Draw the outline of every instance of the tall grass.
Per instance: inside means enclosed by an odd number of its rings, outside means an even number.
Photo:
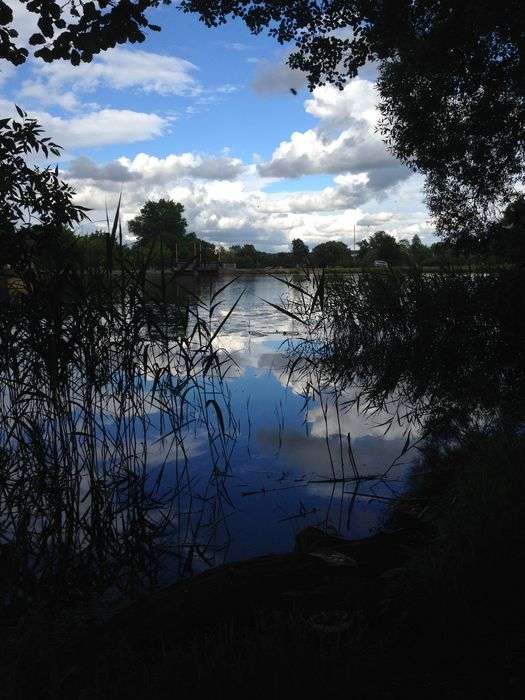
[[[107,234],[107,258],[105,267],[60,267],[43,271],[22,270],[25,294],[7,294],[0,317],[0,555],[3,565],[0,574],[0,604],[13,612],[34,604],[74,604],[84,600],[129,596],[158,583],[161,567],[185,574],[200,562],[214,563],[227,546],[226,487],[232,442],[236,429],[223,380],[229,366],[229,357],[219,349],[219,332],[229,316],[216,320],[220,291],[213,293],[207,305],[166,271],[159,284],[147,276],[147,259],[141,264],[125,262],[118,213]],[[210,462],[206,480],[198,482],[189,465],[188,442],[205,433]]]
[[[292,284],[299,291],[285,311],[301,321],[304,332],[299,342],[292,342],[288,370],[291,377],[306,377],[313,367],[318,372],[324,385],[353,390],[347,404],[369,413],[391,410],[395,421],[411,422],[430,431],[457,432],[479,423],[506,418],[516,420],[521,410],[520,389],[524,383],[525,351],[525,320],[517,311],[522,305],[525,279],[520,269],[495,271],[489,274],[443,271],[430,274],[418,270],[352,275],[338,279],[310,274],[302,285]]]

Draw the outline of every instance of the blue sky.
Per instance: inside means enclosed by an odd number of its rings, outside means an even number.
[[[373,66],[348,83],[342,92],[328,85],[308,93],[303,76],[285,66],[286,50],[266,35],[252,36],[238,20],[214,30],[168,6],[152,11],[152,19],[164,29],[159,33],[149,33],[144,44],[120,46],[95,58],[93,63],[75,68],[64,62],[45,64],[29,60],[23,67],[0,65],[0,106],[4,115],[12,114],[14,101],[37,116],[52,137],[66,148],[59,164],[64,178],[74,184],[79,202],[92,208],[93,225],[83,225],[86,232],[102,219],[105,206],[113,207],[122,189],[124,220],[130,220],[147,198],[171,197],[184,204],[191,229],[209,240],[226,245],[249,242],[264,250],[287,250],[293,238],[300,237],[311,246],[331,238],[352,242],[354,224],[359,239],[381,228],[402,239],[418,234],[429,243],[433,234],[422,198],[422,180],[391,158],[374,129],[378,118]],[[33,17],[17,2],[11,0],[21,38],[32,34]]]

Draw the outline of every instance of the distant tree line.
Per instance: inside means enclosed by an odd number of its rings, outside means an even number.
[[[118,268],[123,263],[136,263],[149,269],[172,269],[177,262],[215,262],[234,263],[238,269],[301,268],[307,266],[333,268],[372,267],[376,261],[385,261],[390,267],[403,266],[438,266],[449,264],[523,262],[525,258],[525,241],[523,235],[525,219],[525,196],[508,207],[500,221],[492,226],[486,237],[467,250],[443,239],[426,246],[417,234],[410,239],[399,239],[381,230],[358,242],[356,251],[342,241],[331,240],[319,244],[311,249],[299,238],[293,240],[290,251],[270,252],[257,250],[253,244],[235,245],[228,248],[214,245],[188,231],[183,205],[168,199],[146,202],[136,217],[129,222],[129,231],[136,237],[133,243],[122,246],[114,256],[113,267]],[[106,268],[108,255],[108,232],[102,231],[81,235],[75,234],[71,227],[63,227],[51,236],[41,238],[32,255],[35,266],[59,268],[66,265],[84,268]]]
[[[346,268],[371,266],[378,260],[386,262],[390,266],[439,266],[445,264],[460,264],[490,262],[494,263],[513,262],[522,263],[525,259],[525,240],[523,234],[525,223],[525,197],[521,197],[508,207],[500,221],[492,225],[491,229],[484,238],[467,248],[457,245],[453,242],[441,240],[426,246],[417,234],[410,239],[404,238],[399,240],[384,231],[377,231],[357,244],[357,250],[352,250],[344,242],[334,240],[321,243],[311,249],[300,239],[293,239],[290,252],[271,253],[257,250],[253,244],[237,245],[217,251],[222,260],[233,262],[241,269],[268,268],[294,268],[308,266],[333,268],[338,267]]]
[[[388,0],[346,0],[287,2],[271,0],[162,0],[198,17],[209,28],[240,19],[252,34],[266,33],[291,49],[287,60],[290,67],[304,72],[310,89],[327,84],[342,88],[372,61],[377,67],[381,135],[389,149],[399,160],[425,177],[426,200],[439,235],[452,242],[480,241],[496,226],[504,208],[522,196],[525,172],[525,107],[523,83],[525,20],[522,0]],[[0,0],[0,57],[17,66],[32,57],[43,62],[67,61],[75,66],[123,43],[142,43],[150,32],[162,29],[148,18],[148,9],[157,7],[161,0],[72,0],[61,4],[52,0],[20,0],[20,4],[35,19],[38,30],[26,40],[18,35],[16,18],[9,4]],[[162,21],[171,22],[167,13]]]
[[[149,269],[170,268],[178,261],[187,260],[233,262],[240,269],[267,268],[295,268],[307,265],[330,267],[370,266],[376,260],[382,260],[391,265],[436,265],[449,262],[459,264],[469,261],[525,262],[525,195],[517,196],[504,210],[500,217],[485,228],[483,234],[465,244],[448,239],[426,246],[417,235],[410,240],[397,240],[385,231],[378,231],[360,242],[357,250],[352,252],[343,241],[326,241],[311,249],[300,239],[293,240],[290,251],[273,253],[258,251],[253,244],[234,245],[227,249],[215,246],[189,231],[182,204],[169,199],[146,202],[129,224],[129,230],[136,240],[130,245],[118,245],[122,231],[96,231],[90,235],[78,236],[73,231],[88,217],[87,210],[74,202],[74,190],[59,178],[58,168],[34,166],[27,157],[60,155],[60,147],[43,134],[42,127],[17,107],[20,120],[8,118],[0,121],[0,266],[9,265],[30,277],[33,269],[46,268],[55,270],[86,267],[115,268],[124,263],[134,261]]]

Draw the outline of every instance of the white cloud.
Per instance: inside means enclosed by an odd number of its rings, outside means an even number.
[[[430,230],[421,201],[421,182],[388,153],[375,130],[378,118],[375,89],[371,83],[356,78],[341,91],[331,87],[317,88],[303,104],[312,121],[312,128],[295,132],[278,146],[266,162],[257,154],[248,163],[232,156],[228,150],[213,155],[193,152],[169,153],[161,157],[144,151],[106,162],[85,157],[71,159],[65,174],[77,191],[77,202],[92,208],[92,221],[104,220],[106,204],[113,208],[122,189],[124,223],[134,216],[147,199],[170,197],[184,205],[189,227],[213,242],[229,245],[248,242],[267,249],[287,249],[292,239],[299,237],[311,246],[333,238],[352,244],[354,224],[357,228],[357,240],[380,228],[401,238],[417,233],[429,236]],[[33,114],[52,137],[68,149],[140,142],[167,134],[172,120],[158,114],[121,109],[102,109],[95,106],[79,108],[79,95],[103,86],[126,90],[151,90],[194,95],[194,104],[213,98],[194,81],[192,64],[170,63],[173,73],[161,62],[159,71],[147,52],[117,49],[115,60],[112,53],[97,58],[91,66],[73,68],[64,62],[36,68],[38,79],[24,83],[23,90],[41,104],[56,103],[73,114],[57,116],[41,110]],[[299,191],[265,192],[266,186],[281,179],[332,174],[332,183]],[[281,89],[290,91],[290,72],[283,71]],[[12,105],[4,102],[8,114],[12,114]],[[224,85],[223,92],[234,90],[234,86]],[[143,56],[144,64],[134,60]]]
[[[372,129],[376,127],[379,116],[379,112],[377,108],[378,95],[374,84],[367,80],[357,78],[349,82],[342,91],[329,85],[316,88],[312,94],[312,98],[305,101],[305,110],[321,121],[323,130],[328,126],[335,127],[347,127],[351,124],[367,125]]]
[[[91,92],[102,87],[107,87],[119,90],[128,90],[135,89],[146,92],[153,92],[163,95],[194,95],[200,93],[201,89],[193,74],[197,69],[195,65],[179,57],[117,47],[95,57],[91,63],[74,66],[67,62],[43,63],[39,61],[33,61],[33,76],[22,84],[22,95],[42,97],[47,104],[55,103],[65,107],[62,96],[64,92],[77,93]]]
[[[367,175],[366,194],[361,186],[361,197],[382,197],[388,189],[408,178],[412,173],[389,153],[376,130],[379,114],[376,105],[377,95],[373,84],[360,79],[353,79],[342,91],[330,85],[315,89],[311,98],[305,101],[305,110],[319,120],[317,126],[304,132],[294,132],[288,140],[280,143],[273,153],[270,162],[258,164],[259,173],[263,176],[290,178],[316,174],[340,174]]]
[[[131,143],[150,139],[161,135],[169,128],[169,121],[157,114],[138,112],[130,110],[104,109],[89,112],[79,116],[68,117],[54,116],[47,112],[28,110],[28,115],[37,119],[49,136],[65,148],[79,148],[112,144]],[[16,117],[13,103],[4,99],[0,99],[0,112],[8,116]]]
[[[16,45],[27,46],[28,44],[29,37],[38,30],[37,24],[38,14],[29,12],[24,4],[18,0],[4,0],[11,8],[13,12],[13,22],[10,26],[18,32],[18,37],[14,39]]]
[[[0,85],[1,85],[12,77],[15,71],[15,67],[11,64],[5,61],[0,65]]]
[[[248,50],[250,47],[244,43],[238,42],[220,42],[220,45],[228,50],[233,51],[240,52]]]
[[[65,147],[76,147],[99,146],[120,143],[131,143],[145,140],[160,136],[164,133],[168,126],[167,120],[154,113],[145,113],[128,110],[103,109],[81,116],[77,116],[69,119],[40,113],[40,120],[50,134],[55,134],[58,141]]]
[[[125,183],[123,190],[123,217],[126,222],[135,215],[146,200],[170,197],[184,205],[190,229],[198,232],[210,241],[227,245],[249,242],[267,249],[287,249],[292,239],[298,237],[311,246],[323,241],[337,239],[352,244],[354,223],[357,225],[357,241],[381,227],[400,238],[410,236],[414,233],[430,234],[424,211],[408,214],[384,211],[380,217],[376,216],[375,226],[368,230],[366,220],[366,203],[357,205],[353,197],[355,188],[368,185],[364,177],[361,182],[353,176],[340,176],[334,182],[334,186],[314,192],[268,193],[254,188],[249,168],[234,180],[211,180],[172,176],[164,181],[149,180],[142,175]],[[117,182],[73,179],[72,183],[78,191],[78,202],[94,208],[92,219],[103,219],[107,200],[116,202],[121,185]],[[347,201],[345,190],[350,187],[352,195]]]
[[[190,177],[198,179],[215,180],[232,180],[239,176],[246,169],[241,160],[226,155],[214,156],[204,156],[188,152],[180,154],[170,154],[164,158],[160,158],[143,153],[139,153],[132,159],[123,157],[116,161],[103,165],[98,165],[87,157],[83,157],[73,160],[68,169],[69,176],[78,180],[105,180],[123,182],[134,180],[141,180],[149,185],[166,185],[179,179]]]
[[[136,174],[131,173],[127,167],[117,160],[104,165],[99,165],[87,157],[81,156],[71,161],[68,165],[68,177],[78,180],[84,180],[105,181],[122,183],[131,181],[137,178]]]
[[[21,98],[29,98],[34,100],[39,104],[47,106],[52,105],[56,105],[67,111],[76,111],[81,105],[76,95],[70,90],[63,91],[43,82],[27,80],[23,82],[20,94]]]
[[[381,156],[380,167],[355,173],[344,172],[335,176],[332,185],[314,191],[265,192],[264,188],[272,179],[263,176],[255,163],[245,165],[239,160],[226,155],[204,156],[192,153],[174,154],[161,158],[142,153],[132,159],[121,158],[114,163],[93,168],[94,164],[84,163],[83,179],[72,180],[78,191],[78,200],[100,211],[102,217],[108,192],[119,192],[122,171],[131,179],[124,185],[123,214],[125,221],[134,216],[146,200],[170,197],[184,205],[190,229],[198,232],[210,241],[226,245],[249,242],[267,249],[287,249],[292,239],[298,237],[311,246],[323,241],[337,239],[351,245],[353,241],[353,226],[357,227],[357,241],[381,227],[400,239],[417,233],[428,236],[431,232],[421,200],[421,181],[406,170],[400,178],[397,165]],[[375,210],[377,198],[382,199],[382,210]],[[314,132],[313,139],[323,139],[322,135]],[[97,181],[103,177],[109,178],[106,182]],[[114,173],[109,171],[110,166],[116,168]],[[119,171],[117,164],[125,170]]]

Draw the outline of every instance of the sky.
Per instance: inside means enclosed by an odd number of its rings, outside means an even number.
[[[31,59],[18,68],[0,61],[0,116],[14,116],[15,103],[37,119],[64,150],[58,163],[62,177],[76,189],[76,202],[90,208],[90,222],[82,224],[81,233],[104,227],[106,207],[112,213],[122,192],[122,216],[125,223],[135,216],[147,199],[171,198],[183,204],[190,229],[210,242],[227,246],[252,242],[260,250],[286,251],[294,238],[300,238],[311,247],[326,240],[342,240],[353,247],[354,227],[356,242],[382,229],[400,239],[418,234],[426,244],[435,240],[423,196],[423,179],[392,158],[375,130],[379,117],[374,65],[366,66],[359,76],[349,81],[342,91],[330,85],[308,92],[303,75],[286,66],[287,49],[264,35],[252,36],[239,20],[216,29],[206,28],[195,15],[184,15],[174,6],[162,6],[150,12],[151,20],[163,27],[160,33],[148,32],[144,44],[122,45],[97,56],[92,63],[74,67],[63,60],[49,64]],[[24,40],[34,31],[34,17],[16,0],[6,0],[15,10],[16,27]]]

